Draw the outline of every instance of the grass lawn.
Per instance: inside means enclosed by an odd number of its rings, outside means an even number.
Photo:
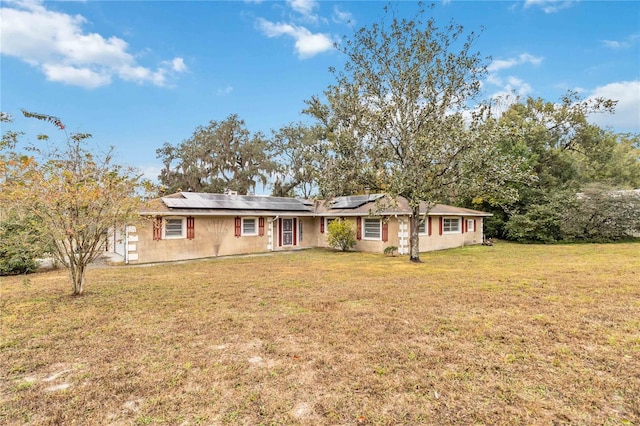
[[[557,424],[640,425],[640,244],[538,246],[501,243],[492,247],[479,246],[422,254],[423,264],[410,264],[406,257],[314,250],[282,255],[222,259],[144,267],[117,267],[89,270],[85,296],[72,298],[64,270],[0,280],[0,424],[214,425],[219,424],[276,425]]]

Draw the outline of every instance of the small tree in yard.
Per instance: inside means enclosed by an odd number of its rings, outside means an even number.
[[[329,245],[334,248],[339,249],[343,251],[347,251],[354,247],[356,243],[356,231],[354,227],[351,223],[341,219],[337,219],[330,222],[327,228],[328,234],[327,240]]]
[[[94,154],[85,145],[85,141],[92,135],[84,133],[66,133],[65,145],[48,152],[32,147],[33,155],[19,155],[14,152],[0,158],[0,200],[4,206],[27,217],[32,217],[41,224],[42,238],[52,244],[52,256],[62,265],[68,269],[73,295],[80,295],[84,292],[86,267],[102,253],[105,236],[111,228],[131,223],[137,219],[140,200],[136,194],[144,187],[144,183],[134,170],[113,164],[111,154]],[[49,122],[64,131],[65,127],[57,117],[23,111],[24,116]],[[39,135],[38,140],[48,140],[47,136]]]

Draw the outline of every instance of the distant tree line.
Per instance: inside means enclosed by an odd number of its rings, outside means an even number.
[[[493,214],[486,222],[485,235],[489,237],[525,242],[588,241],[609,241],[627,238],[640,229],[640,193],[628,190],[640,188],[640,135],[614,132],[587,122],[588,114],[613,112],[615,102],[607,100],[583,101],[574,93],[568,93],[559,103],[529,97],[512,104],[501,114],[491,111],[492,117],[477,122],[472,130],[462,121],[457,134],[481,141],[492,138],[496,145],[484,148],[492,155],[475,165],[459,163],[452,165],[458,175],[424,190],[435,196],[418,198],[484,210]],[[175,146],[166,143],[156,153],[165,165],[159,177],[165,194],[180,191],[221,192],[229,188],[242,194],[253,193],[257,184],[264,184],[273,195],[323,198],[374,191],[391,192],[395,187],[406,188],[409,183],[425,185],[432,173],[425,168],[411,169],[406,163],[425,153],[425,162],[442,165],[445,158],[435,159],[418,137],[410,140],[404,150],[407,155],[405,164],[399,161],[391,168],[376,163],[389,163],[394,155],[387,150],[368,150],[370,142],[344,136],[345,124],[336,122],[337,117],[322,116],[322,106],[313,98],[308,112],[319,120],[312,124],[292,123],[272,131],[270,137],[260,133],[250,135],[243,121],[233,114],[223,121],[212,121],[205,127],[199,127],[190,138]],[[447,142],[439,138],[436,147],[443,147]],[[513,170],[503,170],[506,163]],[[337,137],[337,127],[343,134]]]
[[[558,103],[529,98],[512,105],[497,120],[505,130],[500,141],[500,151],[521,159],[522,166],[531,172],[534,179],[526,184],[512,184],[512,189],[518,194],[514,202],[478,197],[466,197],[462,204],[495,214],[486,220],[486,235],[493,237],[524,242],[589,241],[609,241],[627,238],[640,230],[640,193],[628,190],[640,188],[640,135],[614,132],[589,123],[586,115],[597,112],[612,112],[615,102],[610,101],[582,102],[574,93],[570,93]]]

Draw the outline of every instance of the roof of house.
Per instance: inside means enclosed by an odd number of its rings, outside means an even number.
[[[324,216],[351,216],[374,215],[378,216],[385,215],[407,215],[411,213],[411,209],[407,200],[403,197],[392,198],[383,194],[372,194],[368,195],[343,197],[337,197],[328,202],[321,203],[316,210],[317,214]],[[458,207],[442,204],[429,205],[423,202],[420,206],[420,213],[432,216],[450,215],[453,216],[470,216],[483,217],[490,216],[492,214],[476,210]]]
[[[302,215],[313,213],[313,203],[295,198],[247,195],[234,195],[203,193],[180,192],[156,199],[151,200],[141,212],[143,214],[176,214],[217,215],[242,214],[246,215],[265,214],[284,214],[288,213]]]
[[[248,216],[255,215],[285,215],[308,216],[356,216],[407,215],[411,213],[408,201],[402,197],[397,197],[395,200],[383,194],[375,194],[338,197],[324,201],[314,201],[285,197],[279,197],[248,195],[234,195],[203,193],[180,192],[149,201],[141,213],[147,215],[203,215],[215,216],[242,215]],[[484,217],[492,214],[475,210],[440,204],[432,205],[429,210],[427,203],[421,203],[420,213],[435,216],[443,215]]]

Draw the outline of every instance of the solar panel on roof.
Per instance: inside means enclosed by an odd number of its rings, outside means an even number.
[[[169,208],[184,208],[242,210],[264,210],[287,211],[311,211],[311,209],[299,200],[291,198],[255,196],[247,196],[216,194],[199,193],[180,193],[185,198],[162,198],[162,200]]]
[[[352,196],[336,197],[332,203],[331,208],[334,209],[353,209],[361,206],[371,201],[375,201],[383,196],[383,194],[372,194],[370,195],[358,195]]]

